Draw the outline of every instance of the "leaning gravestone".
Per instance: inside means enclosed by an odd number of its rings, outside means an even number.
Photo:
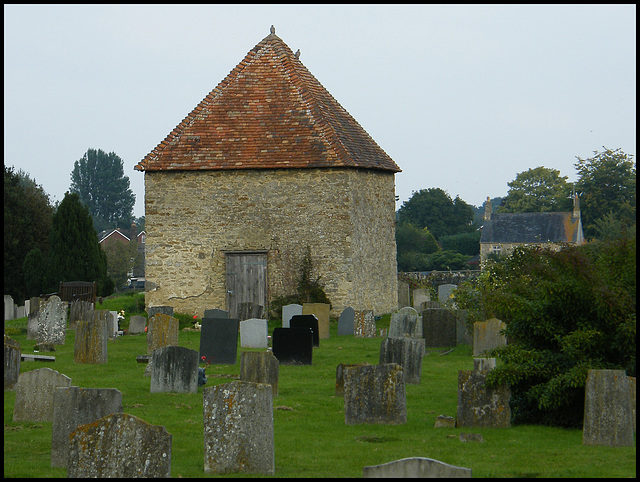
[[[282,328],[290,328],[290,320],[293,316],[298,315],[302,315],[302,309],[303,309],[302,305],[296,304],[290,304],[282,307]]]
[[[178,346],[166,346],[154,350],[151,361],[152,367],[150,389],[150,393],[168,392],[185,393],[197,393],[198,371],[199,360],[197,351]]]
[[[473,356],[480,356],[489,351],[500,346],[506,345],[507,341],[505,335],[501,334],[501,331],[506,328],[506,324],[495,318],[493,318],[484,322],[478,322],[474,323],[473,343]]]
[[[30,310],[28,315],[27,336],[27,340],[36,340],[38,331],[39,321],[39,312],[40,306],[44,303],[44,299],[39,297],[31,297],[30,300]]]
[[[271,385],[273,398],[278,396],[279,362],[275,356],[270,351],[260,352],[251,352],[247,351],[241,353],[240,372],[240,380],[249,382],[266,384]]]
[[[387,338],[382,341],[380,351],[379,364],[396,363],[402,367],[404,376],[404,382],[407,384],[420,384],[422,363],[425,351],[425,339],[411,338],[403,337],[405,338]]]
[[[87,319],[78,321],[76,325],[76,329],[74,349],[74,362],[80,364],[103,364],[108,362],[107,342],[108,340],[108,321],[111,316],[109,310],[94,310],[87,313]]]
[[[39,316],[37,337],[36,340],[41,343],[51,343],[59,345],[64,345],[66,336],[67,314],[67,303],[62,301],[58,296],[54,295],[41,304],[39,308]]]
[[[5,333],[4,338],[4,390],[13,390],[19,378],[21,357],[21,350],[19,342],[9,337]]]
[[[388,336],[391,338],[398,338],[405,337],[422,338],[422,322],[419,318],[418,312],[413,308],[409,307],[405,307],[391,314],[391,317]]]
[[[239,320],[235,318],[203,318],[201,322],[199,356],[200,358],[204,357],[207,362],[211,364],[229,364],[234,365],[237,361],[237,348],[238,342]]]
[[[365,466],[363,469],[363,478],[472,478],[472,473],[471,469],[461,467],[453,466],[437,460],[421,457],[410,457],[375,466]]]
[[[59,387],[67,387],[71,386],[71,379],[55,370],[46,367],[22,373],[15,388],[16,393],[13,416],[13,422],[32,421],[41,422],[45,421],[50,422],[53,420],[53,398],[55,389]]]
[[[422,331],[425,341],[427,347],[456,347],[457,318],[451,310],[443,308],[428,308],[423,310],[422,315]]]
[[[631,403],[629,381],[624,370],[588,370],[588,374],[585,387],[585,397],[583,431],[583,445],[626,446],[633,446],[634,442],[633,433],[632,407]]]
[[[404,377],[402,367],[394,363],[377,365],[349,366],[344,369],[344,408],[346,425],[361,424],[405,424],[407,415]]]
[[[319,346],[319,340],[320,338],[319,333],[318,320],[316,316],[312,314],[308,314],[304,315],[296,315],[291,318],[290,323],[290,328],[310,328],[313,333],[313,346]]]
[[[353,308],[349,306],[344,309],[340,316],[338,320],[337,335],[341,336],[348,335],[354,335],[354,328],[355,312]]]
[[[272,353],[278,360],[279,364],[284,365],[298,364],[303,365],[312,365],[313,345],[313,333],[311,329],[307,327],[291,328],[282,328],[276,327],[273,332],[272,345]]]
[[[147,331],[147,353],[152,354],[158,348],[169,346],[174,346],[178,345],[179,329],[179,321],[171,315],[157,313],[149,317]]]
[[[139,315],[134,315],[130,317],[129,324],[129,331],[128,329],[129,334],[138,334],[144,332],[146,326],[147,320],[145,316]]]
[[[303,315],[315,315],[318,321],[318,329],[319,339],[329,339],[330,335],[330,304],[324,303],[303,303]]]
[[[147,310],[148,317],[149,319],[156,314],[162,314],[173,317],[173,307],[164,305],[165,306],[157,306],[149,307]]]
[[[359,338],[372,338],[376,336],[376,329],[375,318],[372,310],[363,310],[359,311],[355,311],[354,316],[354,337]]]
[[[204,445],[204,471],[211,474],[252,473],[275,474],[272,388],[268,385],[242,381],[234,382],[203,389]]]
[[[172,437],[163,426],[152,425],[137,417],[126,413],[113,413],[88,424],[79,425],[70,435],[70,445],[68,463],[68,478],[170,478],[171,465]]]
[[[239,324],[240,338],[240,346],[244,348],[268,348],[268,323],[266,319],[251,318],[240,322]]]
[[[116,389],[71,387],[54,389],[51,454],[51,467],[67,467],[69,454],[69,436],[79,425],[91,423],[102,417],[114,413],[122,412],[122,393]]]

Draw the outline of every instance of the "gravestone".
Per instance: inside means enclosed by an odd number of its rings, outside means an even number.
[[[166,346],[154,350],[151,361],[152,367],[150,389],[150,393],[170,392],[183,393],[197,393],[198,371],[199,360],[197,351],[178,346]]]
[[[165,306],[157,306],[149,307],[147,310],[148,317],[149,319],[156,314],[162,314],[173,317],[173,307],[164,305]]]
[[[89,312],[94,310],[93,303],[88,301],[79,300],[69,303],[69,329],[75,329],[78,321],[82,320],[86,320]]]
[[[510,388],[505,384],[498,388],[487,388],[486,383],[487,375],[495,365],[495,359],[474,359],[474,371],[460,369],[458,379],[457,427],[473,427],[506,428],[510,427],[511,414],[510,405]]]
[[[117,336],[117,332],[119,331],[118,320],[118,312],[116,311],[110,311],[111,316],[108,321],[108,334],[109,338],[116,338]]]
[[[92,423],[80,425],[70,434],[70,443],[68,463],[68,478],[74,478],[170,478],[171,465],[172,437],[163,426],[152,425],[137,417],[126,413],[114,413],[103,417]]]
[[[359,338],[372,338],[376,336],[376,325],[373,310],[359,310],[354,312],[354,337]]]
[[[178,345],[179,329],[179,321],[172,316],[161,313],[157,313],[149,317],[147,329],[147,353],[152,354],[158,348],[169,346],[174,346]]]
[[[430,301],[430,294],[424,289],[419,288],[413,290],[413,302],[412,306],[419,314],[422,307],[422,303]]]
[[[473,346],[473,330],[468,323],[468,314],[467,310],[457,309],[453,312],[456,316],[456,345],[469,345]]]
[[[4,295],[4,320],[13,320],[15,316],[15,306],[13,298],[9,295]]]
[[[330,335],[330,304],[324,303],[303,303],[303,315],[315,315],[318,321],[318,329],[319,339],[329,339]]]
[[[388,336],[391,338],[398,338],[405,337],[422,338],[422,322],[419,318],[418,312],[413,308],[409,307],[405,307],[391,314],[391,317]]]
[[[244,348],[268,348],[268,323],[266,319],[251,318],[240,322],[239,324],[240,338],[240,346]]]
[[[109,414],[122,412],[122,393],[116,389],[72,387],[54,389],[51,454],[51,467],[67,467],[69,454],[69,435],[76,430],[78,425],[91,423]]]
[[[398,280],[398,309],[402,308],[402,307],[410,305],[410,286],[408,282],[400,280]]]
[[[354,328],[355,312],[353,308],[349,306],[344,309],[341,314],[338,320],[337,335],[341,336],[348,335],[354,335]]]
[[[440,461],[428,458],[420,457],[410,457],[375,466],[365,466],[363,469],[363,478],[472,478],[472,469],[450,465]]]
[[[62,302],[58,296],[54,295],[47,300],[40,304],[38,322],[38,328],[36,340],[39,342],[51,343],[59,345],[64,345],[66,336],[67,318],[67,302]]]
[[[251,302],[243,302],[238,304],[238,316],[239,320],[243,321],[248,319],[257,318],[262,318],[264,311],[264,306]]]
[[[422,331],[426,347],[456,347],[457,318],[451,310],[443,308],[429,308],[422,311]]]
[[[16,341],[4,334],[4,390],[13,390],[19,378],[21,357],[21,348],[19,342]]]
[[[356,366],[371,365],[367,363],[359,363],[357,364],[339,364],[336,369],[336,373],[335,396],[344,396],[344,369],[348,367]]]
[[[401,366],[404,376],[404,382],[407,384],[420,384],[421,378],[421,374],[422,362],[425,351],[425,339],[405,338],[387,338],[382,341],[380,351],[379,364],[385,364],[396,363]]]
[[[583,445],[624,446],[633,446],[634,442],[633,433],[633,424],[631,396],[628,378],[624,370],[588,370],[588,374],[585,387],[585,397],[583,431]]]
[[[129,334],[136,334],[143,333],[145,329],[147,320],[145,316],[139,315],[134,315],[130,317],[129,324],[129,331],[128,329]]]
[[[273,398],[278,396],[279,362],[272,352],[267,351],[263,352],[250,352],[241,352],[240,371],[240,380],[251,382],[271,385]]]
[[[394,363],[377,365],[349,366],[344,369],[344,409],[346,425],[361,424],[405,424],[407,415],[404,377],[402,367]]]
[[[630,389],[630,395],[632,410],[633,428],[633,432],[636,433],[636,377],[628,377]]]
[[[239,320],[235,318],[203,318],[201,322],[199,356],[200,358],[205,357],[207,362],[211,364],[229,364],[234,365],[237,361],[237,352],[239,325]]]
[[[438,286],[438,301],[442,304],[452,305],[453,301],[453,292],[458,287],[454,284],[444,284]]]
[[[205,309],[203,318],[223,318],[228,319],[229,317],[229,311],[219,309],[215,308],[217,309]]]
[[[108,362],[107,342],[108,338],[108,321],[111,316],[109,310],[94,310],[87,313],[87,319],[78,321],[76,325],[76,330],[74,346],[74,362],[80,364],[103,364]]]
[[[486,352],[498,347],[506,345],[507,341],[505,335],[500,333],[506,326],[506,324],[495,318],[493,318],[484,322],[478,322],[474,323],[473,343],[473,356],[481,356]]]
[[[13,422],[32,421],[40,422],[44,421],[51,422],[53,419],[53,398],[55,389],[59,387],[67,387],[71,386],[71,379],[55,370],[45,367],[22,373],[19,378],[15,388],[16,394],[13,415]]]
[[[305,315],[296,315],[291,318],[290,323],[290,328],[300,328],[302,327],[311,329],[313,333],[313,346],[319,346],[319,340],[320,338],[319,333],[318,320],[316,316],[312,314],[307,314]]]
[[[44,303],[44,299],[37,297],[31,297],[30,300],[30,311],[28,315],[27,338],[29,340],[36,340],[38,331],[39,321],[39,312],[40,306]]]
[[[273,332],[272,343],[272,353],[278,360],[279,364],[284,365],[298,364],[303,365],[312,365],[313,343],[313,333],[311,329],[307,327],[291,328],[282,328],[276,327]]]
[[[224,474],[241,472],[251,473],[274,474],[275,470],[272,387],[268,385],[242,381],[233,382],[203,389],[204,447],[204,472],[214,474]]]
[[[436,419],[434,424],[434,428],[455,428],[456,424],[455,422],[455,418],[450,416],[444,415],[439,415]]]
[[[293,316],[298,315],[302,315],[302,305],[296,304],[290,304],[282,307],[282,328],[290,328],[290,320]]]

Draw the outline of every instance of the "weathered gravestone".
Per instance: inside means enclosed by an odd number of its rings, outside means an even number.
[[[32,421],[45,421],[49,422],[53,420],[53,398],[55,389],[59,387],[67,387],[71,386],[71,379],[65,375],[46,367],[22,373],[19,378],[15,388],[16,394],[13,415],[13,422]]]
[[[430,301],[430,294],[424,289],[418,288],[420,289],[414,289],[412,293],[413,297],[413,303],[412,307],[419,313],[422,308],[422,304],[425,302]]]
[[[293,316],[298,315],[302,315],[302,305],[296,304],[290,304],[282,307],[282,328],[290,328],[290,320]]]
[[[330,304],[324,303],[303,303],[303,315],[315,315],[318,321],[318,329],[319,339],[329,339],[330,335]]]
[[[51,343],[59,345],[64,345],[66,336],[67,318],[67,302],[62,302],[58,296],[54,295],[47,300],[40,304],[39,310],[38,327],[36,340],[39,342]]]
[[[510,405],[510,389],[506,384],[498,388],[487,388],[486,379],[489,372],[495,365],[495,359],[474,359],[474,371],[459,370],[458,382],[457,427],[477,427],[506,428],[510,427],[511,414]]]
[[[296,315],[291,318],[290,323],[290,328],[310,328],[313,333],[313,346],[319,346],[319,340],[320,338],[319,333],[318,320],[316,316],[312,314],[307,314],[305,315]]]
[[[244,348],[268,348],[268,323],[266,319],[251,318],[240,322],[239,324],[240,338],[240,346]]]
[[[67,467],[69,454],[69,436],[79,425],[91,423],[107,415],[122,412],[122,393],[116,389],[71,387],[54,389],[51,454],[51,467]]]
[[[410,289],[410,285],[407,281],[398,280],[398,309],[410,305],[410,295],[411,291]]]
[[[456,347],[457,318],[451,310],[443,308],[429,308],[422,311],[422,331],[425,341],[427,347]]]
[[[501,331],[506,328],[506,324],[495,318],[493,318],[484,322],[478,322],[474,323],[473,343],[473,356],[480,356],[489,351],[500,346],[506,345],[507,341],[505,335],[501,334]]]
[[[215,308],[216,309],[205,309],[203,318],[223,318],[228,319],[229,317],[229,311],[219,309]]]
[[[471,469],[462,467],[453,466],[437,460],[421,457],[410,457],[375,466],[365,466],[363,469],[363,478],[472,478],[472,473]]]
[[[455,418],[450,416],[444,415],[438,415],[434,423],[434,428],[455,428],[456,424],[455,422]]]
[[[197,351],[178,346],[166,346],[154,350],[151,361],[152,367],[150,389],[150,393],[168,392],[187,393],[197,393],[198,381],[198,368],[199,360]]]
[[[344,309],[339,317],[338,322],[337,331],[337,335],[341,336],[350,335],[354,335],[354,328],[355,312],[353,308],[349,306]]]
[[[588,370],[588,374],[585,387],[585,397],[583,431],[583,445],[626,446],[633,446],[634,442],[633,433],[633,421],[629,382],[624,370]]]
[[[251,302],[243,302],[238,304],[238,316],[239,320],[243,321],[248,319],[257,318],[262,318],[264,311],[264,306]]]
[[[171,465],[172,437],[163,426],[152,425],[137,417],[126,413],[113,413],[88,424],[79,425],[70,435],[70,445],[68,463],[68,478],[170,478]]]
[[[377,365],[349,366],[344,369],[344,408],[346,425],[361,424],[405,424],[407,415],[404,377],[402,367],[394,363]]]
[[[359,338],[372,338],[376,336],[376,329],[375,318],[372,310],[359,310],[354,312],[354,337]]]
[[[111,317],[109,318],[108,325],[108,332],[109,338],[115,338],[117,337],[117,333],[119,330],[118,316],[118,312],[116,311],[110,311]]]
[[[413,308],[409,307],[405,307],[391,314],[388,338],[398,338],[405,337],[422,338],[422,322],[419,318],[418,312]]]
[[[235,318],[203,318],[201,324],[199,354],[200,358],[205,357],[206,361],[211,364],[236,364],[237,360],[237,352],[239,325],[239,320]]]
[[[344,369],[348,367],[359,366],[367,366],[371,364],[365,363],[360,363],[358,364],[339,364],[336,369],[336,373],[335,396],[344,396]]]
[[[147,310],[148,317],[149,319],[156,314],[162,314],[173,317],[173,307],[164,305],[165,306],[157,306],[149,307]]]
[[[272,353],[278,360],[281,365],[301,364],[302,365],[312,365],[313,343],[313,333],[311,329],[307,327],[303,327],[297,328],[293,327],[289,328],[282,328],[276,327],[273,332],[272,345]]]
[[[4,295],[4,320],[13,320],[15,316],[15,306],[13,298],[9,295]]]
[[[44,299],[39,297],[31,297],[30,300],[30,310],[28,315],[27,336],[27,340],[36,340],[38,331],[39,321],[39,312],[40,306],[44,303]]]
[[[223,474],[241,472],[252,473],[275,474],[272,388],[268,385],[241,381],[233,382],[203,389],[204,447],[204,473]]]
[[[147,321],[146,317],[139,315],[134,315],[130,317],[129,323],[129,327],[128,334],[136,334],[143,333],[145,329]]]
[[[69,329],[75,329],[78,321],[82,320],[86,320],[89,312],[94,310],[93,303],[88,301],[78,300],[70,303],[69,306]]]
[[[241,352],[240,371],[240,380],[251,382],[271,385],[273,397],[278,397],[279,364],[278,359],[270,352],[266,351],[264,352]]]
[[[19,342],[16,341],[4,334],[4,390],[13,390],[19,378],[21,357],[21,348]]]
[[[152,354],[156,349],[168,346],[174,346],[178,345],[179,329],[179,321],[171,315],[157,313],[149,317],[147,331],[147,353]]]
[[[107,345],[108,337],[108,321],[111,316],[109,310],[94,310],[87,313],[87,319],[78,321],[76,325],[76,330],[74,346],[74,362],[80,364],[103,364],[108,362],[108,349]]]
[[[404,382],[407,384],[420,384],[422,363],[425,351],[425,340],[416,338],[408,338],[387,338],[382,341],[380,351],[379,364],[383,364],[396,363],[401,366],[404,376]]]
[[[453,305],[453,293],[458,286],[454,284],[444,284],[438,286],[438,301],[442,304]]]

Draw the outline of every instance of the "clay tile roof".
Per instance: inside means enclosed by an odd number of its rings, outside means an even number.
[[[291,50],[271,29],[272,33],[259,42],[245,57],[193,110],[181,123],[134,168],[140,171],[171,170],[202,170],[343,167],[365,168],[399,172],[400,168],[395,163],[305,67]]]

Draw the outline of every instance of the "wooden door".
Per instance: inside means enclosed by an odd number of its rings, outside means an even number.
[[[241,305],[247,303],[251,303],[255,306],[262,306],[264,315],[266,318],[267,308],[267,257],[266,253],[226,253],[226,276],[227,298],[227,307],[230,318],[240,318]]]

